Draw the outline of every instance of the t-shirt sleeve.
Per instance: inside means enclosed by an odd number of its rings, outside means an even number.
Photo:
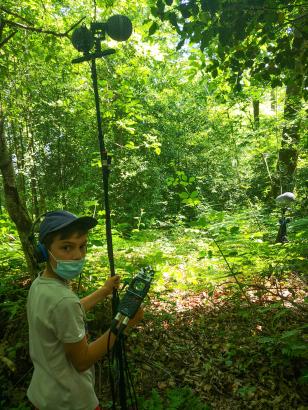
[[[66,343],[74,343],[82,340],[85,335],[85,327],[84,318],[82,310],[80,303],[76,299],[67,297],[61,300],[54,308],[51,315],[51,318],[55,333],[57,337],[61,342]]]

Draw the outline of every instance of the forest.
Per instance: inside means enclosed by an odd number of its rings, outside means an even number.
[[[37,0],[0,0],[0,10],[0,403],[0,409],[30,410],[34,408],[26,396],[34,367],[29,356],[29,337],[26,304],[30,285],[45,267],[36,261],[37,226],[47,211],[60,210],[95,217],[99,222],[89,235],[86,264],[80,280],[72,281],[71,287],[81,298],[101,287],[110,275],[110,246],[106,221],[110,219],[115,269],[123,284],[128,284],[141,268],[152,266],[155,277],[145,301],[144,318],[125,338],[125,358],[133,393],[129,392],[126,406],[112,398],[110,361],[105,357],[95,365],[95,390],[101,409],[142,410],[240,410],[245,409],[308,410],[307,290],[308,222],[307,180],[307,30],[308,2],[304,0]],[[113,315],[111,297],[86,314],[90,337],[93,341],[109,328]],[[99,127],[109,161],[107,191]],[[131,36],[125,18],[110,18],[118,15],[128,17],[132,24]],[[111,209],[106,207],[106,193]],[[98,92],[95,96],[95,74]]]

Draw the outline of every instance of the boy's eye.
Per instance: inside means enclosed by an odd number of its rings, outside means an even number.
[[[70,245],[66,245],[62,247],[62,249],[68,252],[72,250],[72,246]],[[85,244],[86,245],[81,245],[80,248],[81,251],[86,251],[87,249],[87,245]]]

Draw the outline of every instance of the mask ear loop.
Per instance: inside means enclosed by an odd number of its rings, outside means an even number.
[[[77,293],[79,297],[79,292],[81,283],[82,271],[81,271],[79,275],[79,280],[78,282]],[[87,254],[88,247],[88,243],[87,242],[85,249],[85,254]]]

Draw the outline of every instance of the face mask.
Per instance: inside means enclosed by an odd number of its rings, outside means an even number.
[[[53,254],[49,251],[49,253],[50,253],[57,263],[56,267],[54,268],[51,266],[52,269],[57,275],[66,280],[70,280],[73,279],[78,276],[81,272],[85,264],[85,258],[84,258],[77,260],[60,260],[55,258]]]

